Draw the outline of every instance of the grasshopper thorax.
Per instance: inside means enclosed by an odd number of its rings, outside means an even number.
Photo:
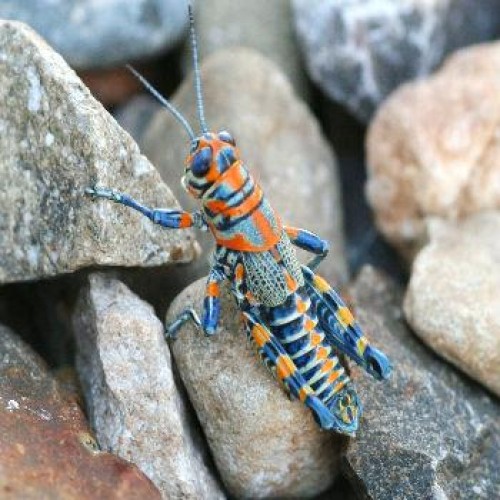
[[[225,130],[218,133],[207,132],[196,138],[191,141],[191,148],[185,162],[186,166],[182,184],[189,193],[196,198],[200,198],[204,196],[214,184],[216,184],[227,171],[233,166],[239,162],[239,151],[235,146],[235,142],[231,134]]]

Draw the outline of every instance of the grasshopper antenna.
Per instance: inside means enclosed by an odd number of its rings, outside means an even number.
[[[159,93],[147,79],[134,68],[130,65],[127,64],[126,67],[142,84],[175,118],[179,121],[188,134],[191,140],[194,140],[196,137],[194,132],[192,128],[185,117],[166,99]]]
[[[198,48],[194,20],[193,8],[191,3],[189,3],[188,8],[189,13],[190,31],[192,52],[194,69],[196,95],[198,114],[202,133],[208,132],[208,128],[205,119],[201,77],[199,67]]]

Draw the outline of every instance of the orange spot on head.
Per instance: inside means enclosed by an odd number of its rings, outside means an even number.
[[[279,379],[282,380],[294,374],[296,370],[295,364],[293,362],[288,356],[284,355],[280,355],[277,359],[276,364],[276,373]]]
[[[251,333],[252,337],[259,348],[263,347],[270,339],[268,332],[262,327],[260,325],[256,325],[252,328]]]

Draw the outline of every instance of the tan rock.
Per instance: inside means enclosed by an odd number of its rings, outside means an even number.
[[[473,215],[458,224],[434,220],[430,225],[430,242],[416,257],[404,304],[405,313],[408,321],[418,335],[440,355],[500,396],[500,211]]]
[[[154,482],[166,499],[222,499],[224,495],[206,463],[206,454],[199,435],[174,380],[170,353],[163,336],[163,326],[151,307],[132,293],[120,281],[97,273],[90,275],[88,286],[81,293],[74,315],[74,327],[78,344],[77,363],[92,423],[101,446],[134,463]]]
[[[322,274],[330,280],[346,280],[347,268],[344,251],[339,183],[334,158],[328,144],[322,135],[317,121],[307,107],[294,93],[290,84],[280,69],[269,60],[251,49],[232,48],[214,53],[204,61],[201,67],[205,98],[205,113],[209,127],[216,130],[227,129],[233,134],[247,166],[260,183],[285,224],[301,227],[314,231],[331,242],[331,254],[322,265]],[[188,142],[185,132],[171,115],[162,110],[154,119],[142,139],[142,150],[158,169],[184,207],[194,209],[199,207],[182,189],[179,184],[188,150]],[[172,101],[187,117],[195,131],[199,130],[192,78],[187,78]],[[198,237],[206,250],[213,246],[212,236],[198,233]]]
[[[213,337],[207,338],[199,334],[189,322],[180,332],[178,339],[172,343],[174,357],[184,383],[209,443],[216,465],[229,492],[236,498],[302,498],[311,497],[327,489],[333,482],[338,472],[342,437],[320,430],[309,411],[297,401],[290,401],[271,374],[260,361],[252,347],[248,343],[233,299],[225,288],[222,297],[222,316],[218,331]],[[167,316],[168,322],[186,307],[192,304],[199,313],[205,290],[205,279],[201,279],[186,289],[174,302]]]
[[[375,212],[377,225],[386,237],[408,257],[413,256],[426,239],[425,218],[435,216],[450,219],[460,218],[481,210],[500,207],[500,43],[481,45],[460,51],[448,59],[444,67],[430,79],[402,86],[381,107],[370,127],[367,140],[369,176],[366,194]]]

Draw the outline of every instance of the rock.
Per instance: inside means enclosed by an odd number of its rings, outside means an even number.
[[[163,337],[163,326],[150,306],[131,293],[123,284],[102,274],[91,274],[87,288],[83,290],[74,312],[74,327],[78,345],[77,364],[91,419],[101,446],[134,463],[152,480],[166,498],[225,498],[205,462],[204,452],[174,380],[169,349]]]
[[[174,46],[181,39],[187,24],[187,4],[185,0],[115,0],[104,2],[97,2],[89,0],[4,0],[0,6],[0,18],[22,21],[28,24],[41,34],[72,66],[82,69],[120,65],[138,59],[154,56]]]
[[[306,228],[329,240],[332,246],[331,255],[325,260],[322,273],[329,279],[345,281],[346,271],[342,227],[342,212],[335,160],[327,143],[321,134],[318,123],[306,106],[295,96],[289,83],[278,68],[258,53],[245,48],[232,48],[212,54],[202,65],[206,115],[209,127],[216,130],[227,129],[233,134],[246,164],[258,180],[285,224]],[[143,150],[169,184],[178,187],[175,193],[186,210],[199,207],[180,187],[179,180],[183,172],[183,162],[189,150],[185,132],[167,112],[163,111],[157,115],[144,135],[142,143]],[[195,98],[192,79],[187,79],[172,101],[186,116],[192,125],[198,130]],[[200,239],[206,253],[213,246],[213,239],[210,234]],[[198,277],[207,270],[206,263]]]
[[[196,29],[198,37],[198,44],[203,58],[214,52],[234,46],[242,46],[254,49],[270,58],[286,75],[293,84],[295,89],[302,94],[307,94],[307,83],[294,31],[292,12],[289,0],[255,0],[251,2],[244,0],[205,0],[196,3]],[[186,47],[184,55],[184,68],[192,70],[192,57],[190,47]]]
[[[466,49],[452,56],[437,74],[425,81],[406,85],[394,93],[380,109],[370,128],[367,141],[369,175],[367,195],[376,215],[377,225],[384,235],[407,257],[412,258],[426,240],[426,219],[431,216],[453,219],[467,216],[476,212],[500,207],[500,72],[500,42]]]
[[[0,325],[0,455],[2,459],[0,470],[0,496],[5,499],[26,499],[49,498],[77,499],[81,498],[160,499],[159,493],[150,481],[134,466],[108,453],[100,451],[87,425],[82,412],[74,401],[68,401],[41,359],[8,328]]]
[[[404,323],[401,309],[402,293],[394,284],[370,268],[365,268],[353,286],[353,298],[361,324],[378,346],[382,347],[394,364],[394,371],[389,381],[377,383],[361,375],[358,367],[351,370],[364,406],[364,417],[358,434],[347,451],[344,471],[350,478],[360,498],[401,500],[410,498],[445,499],[498,498],[500,494],[500,479],[497,472],[500,458],[500,405],[478,386],[438,359],[413,336]]]
[[[450,53],[460,47],[494,38],[500,30],[500,18],[497,0],[483,0],[479,9],[475,0],[408,0],[403,2],[396,0],[357,0],[346,2],[339,0],[294,0],[292,4],[294,8],[297,31],[311,77],[327,95],[343,104],[362,121],[367,121],[384,98],[401,83],[428,74]]]
[[[419,337],[440,355],[500,396],[500,273],[500,212],[475,214],[458,224],[434,220],[430,230],[430,242],[418,255],[414,263],[410,282],[407,291],[404,307],[406,318]]]
[[[339,466],[339,459],[343,437],[320,430],[308,409],[297,401],[291,402],[276,381],[260,361],[247,341],[233,298],[229,294],[227,288],[223,287],[221,324],[212,338],[201,336],[190,323],[183,327],[177,340],[171,344],[176,364],[209,443],[216,465],[229,492],[234,498],[309,498],[327,489],[334,482]],[[173,303],[167,316],[167,322],[171,321],[186,307],[193,305],[200,314],[207,279],[201,279],[186,289]]]
[[[137,146],[95,100],[64,61],[24,24],[2,21],[0,25],[0,101],[6,104],[0,108],[0,175],[5,187],[0,194],[0,229],[3,237],[0,247],[0,283],[37,279],[69,272],[90,265],[154,266],[175,261],[189,261],[195,254],[192,232],[169,232],[157,227],[140,215],[106,201],[93,202],[83,193],[86,187],[95,183],[126,191],[152,206],[177,207],[175,199],[154,168],[140,153]]]

